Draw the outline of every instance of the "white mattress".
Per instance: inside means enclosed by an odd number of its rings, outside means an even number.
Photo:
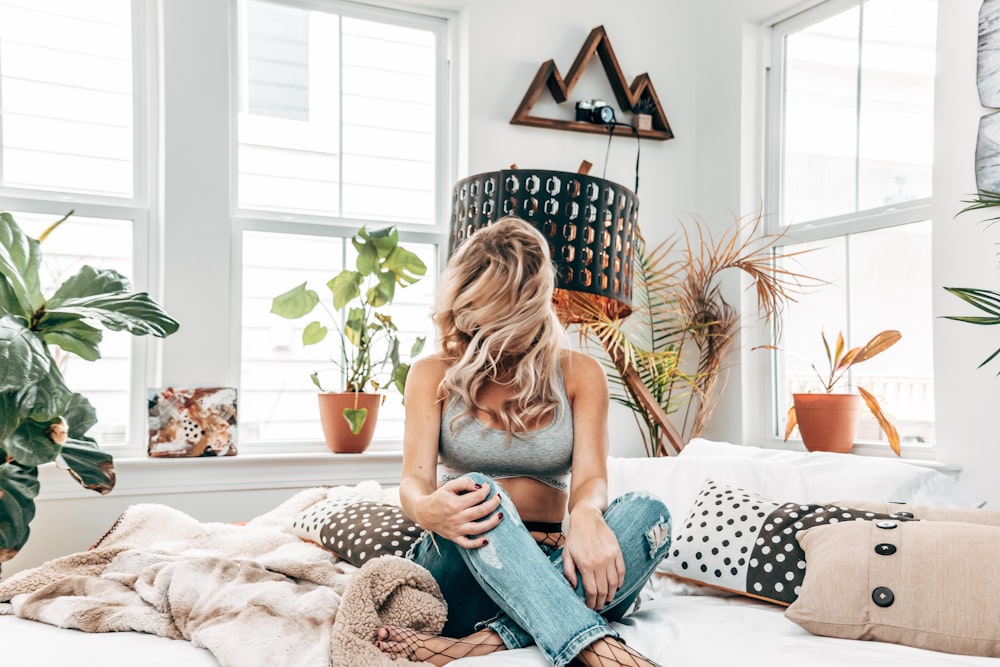
[[[814,637],[783,617],[782,608],[741,598],[668,595],[646,603],[642,609],[616,626],[629,644],[665,666],[674,667],[773,667],[776,663],[814,667],[884,667],[891,664],[911,667],[1000,667],[1000,659],[959,656],[882,643]],[[136,633],[89,634],[4,615],[0,619],[0,653],[4,667],[52,667],[75,664],[109,667],[178,667],[217,667],[218,663],[208,652],[184,642]],[[452,662],[458,667],[547,667],[548,663],[535,648],[530,648]]]

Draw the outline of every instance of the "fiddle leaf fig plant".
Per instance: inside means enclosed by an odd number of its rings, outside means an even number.
[[[378,392],[382,387],[393,386],[402,394],[410,364],[401,361],[399,329],[385,308],[391,305],[397,290],[415,284],[426,272],[426,265],[416,254],[400,245],[396,227],[390,227],[370,231],[364,226],[352,237],[351,242],[357,253],[355,269],[346,268],[325,283],[330,293],[326,300],[321,299],[318,293],[303,283],[274,298],[271,312],[287,319],[298,319],[311,314],[320,306],[319,318],[307,323],[302,334],[302,345],[315,345],[332,337],[334,341],[330,357],[331,366],[342,372],[345,392]],[[343,414],[355,435],[360,431],[367,415],[365,409],[346,409]],[[412,358],[423,350],[425,337],[418,337],[409,349]],[[321,380],[321,371],[311,373],[311,380],[321,392],[329,391]],[[339,314],[346,309],[342,320]]]
[[[94,408],[84,396],[66,386],[50,345],[91,361],[100,358],[101,329],[165,337],[178,330],[178,323],[145,293],[132,291],[129,280],[115,271],[84,266],[46,298],[43,294],[39,271],[41,263],[40,241],[26,235],[8,212],[0,213],[0,564],[13,557],[27,541],[39,491],[38,466],[55,461],[84,487],[105,494],[114,489],[115,475],[112,456],[101,450],[87,432],[98,421]],[[70,215],[55,222],[40,237],[41,241]]]

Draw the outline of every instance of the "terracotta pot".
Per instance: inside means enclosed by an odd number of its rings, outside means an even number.
[[[335,453],[362,453],[370,445],[377,420],[378,412],[383,396],[377,393],[366,393],[344,392],[342,393],[322,393],[318,395],[321,422],[328,448]],[[352,433],[351,424],[345,416],[344,410],[368,409],[359,433]]]
[[[814,394],[793,394],[796,417],[800,434],[808,451],[828,451],[846,453],[852,451],[862,400],[859,394],[836,394],[816,393]]]

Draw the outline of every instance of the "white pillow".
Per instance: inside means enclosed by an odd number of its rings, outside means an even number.
[[[724,456],[749,459],[760,463],[777,464],[794,467],[801,474],[806,486],[807,497],[799,499],[785,493],[776,493],[767,489],[754,489],[771,497],[793,501],[826,502],[841,499],[899,502],[917,505],[963,507],[981,507],[985,501],[949,477],[936,470],[903,460],[824,452],[805,452],[770,449],[719,442],[697,438],[690,441],[679,456],[681,460]]]

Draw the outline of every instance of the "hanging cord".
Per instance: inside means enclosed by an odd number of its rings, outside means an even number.
[[[638,196],[639,184],[639,174],[641,143],[641,138],[637,128],[631,125],[628,125],[636,139],[637,144],[635,170],[635,180],[634,193]],[[620,124],[612,120],[608,125],[608,142],[606,148],[602,178],[606,178],[606,174],[611,144],[614,134],[614,128]]]

